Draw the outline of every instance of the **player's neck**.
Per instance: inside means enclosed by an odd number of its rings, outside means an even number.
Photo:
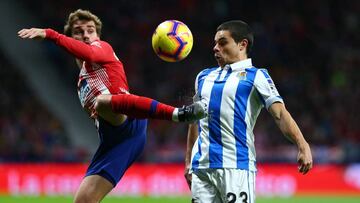
[[[83,60],[77,59],[76,57],[76,63],[80,70],[82,68]]]

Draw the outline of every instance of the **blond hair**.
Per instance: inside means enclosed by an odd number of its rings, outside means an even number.
[[[85,10],[79,9],[71,13],[70,14],[64,27],[64,34],[68,36],[71,36],[72,32],[73,24],[77,21],[79,20],[92,21],[95,23],[96,31],[99,37],[100,37],[101,34],[102,24],[101,20],[95,15],[93,14],[88,10]]]

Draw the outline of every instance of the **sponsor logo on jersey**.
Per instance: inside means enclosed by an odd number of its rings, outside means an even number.
[[[85,103],[87,96],[90,91],[90,87],[87,82],[86,80],[82,80],[80,83],[78,93],[80,101],[83,107],[85,104]]]

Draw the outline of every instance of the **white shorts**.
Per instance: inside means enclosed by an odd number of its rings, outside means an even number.
[[[192,198],[192,202],[197,203],[255,203],[255,180],[256,172],[252,171],[243,170],[237,169],[198,169],[192,173],[192,182],[191,186]]]

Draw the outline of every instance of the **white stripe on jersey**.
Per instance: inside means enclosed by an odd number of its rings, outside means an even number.
[[[199,121],[199,136],[195,143],[192,153],[192,168],[235,168],[256,171],[256,159],[253,130],[257,118],[261,110],[265,105],[267,109],[273,102],[283,102],[276,89],[274,84],[266,70],[262,69],[257,69],[252,66],[251,59],[247,59],[230,65],[231,68],[219,68],[207,69],[199,73],[196,80],[196,91],[201,100],[207,104],[209,111],[209,116]]]
[[[78,92],[79,98],[83,107],[91,109],[93,108],[95,100],[97,95],[102,94],[110,94],[108,87],[110,84],[109,78],[105,69],[101,67],[97,69],[95,68],[100,65],[93,64],[94,70],[91,72],[87,72],[85,65],[85,61],[79,75]],[[87,91],[82,91],[85,90]]]

